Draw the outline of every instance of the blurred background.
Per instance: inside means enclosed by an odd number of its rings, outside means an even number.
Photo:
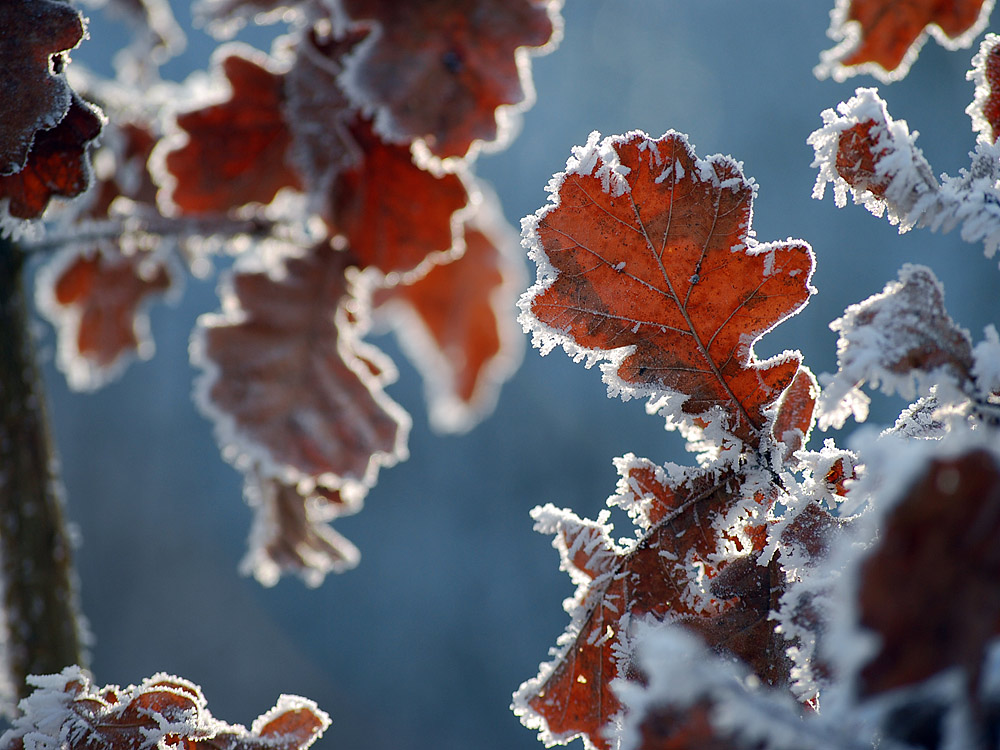
[[[162,669],[200,683],[217,718],[248,724],[283,692],[311,696],[334,720],[318,748],[414,749],[535,748],[539,743],[508,710],[511,692],[535,673],[569,620],[560,603],[574,591],[547,537],[533,533],[529,510],[547,501],[593,518],[616,487],[612,459],[630,451],[656,461],[692,462],[678,435],[664,431],[662,419],[645,415],[642,403],[607,399],[598,369],[586,370],[557,350],[544,359],[528,347],[521,368],[503,389],[496,412],[466,436],[439,436],[428,431],[420,379],[390,338],[374,339],[395,360],[402,374],[388,392],[414,416],[409,461],[383,472],[360,514],[335,523],[362,551],[360,567],[310,590],[293,577],[268,590],[237,573],[251,521],[237,472],[221,460],[208,422],[193,407],[187,345],[196,316],[218,309],[214,281],[189,280],[180,301],[151,310],[156,356],[94,395],[73,394],[53,365],[54,336],[39,322],[46,378],[71,517],[79,532],[78,566],[84,610],[94,635],[92,669],[100,683],[130,684]],[[760,241],[802,237],[817,253],[816,294],[806,309],[761,340],[755,350],[762,357],[797,347],[816,373],[834,371],[836,337],[827,327],[847,306],[881,290],[905,261],[928,264],[944,283],[951,315],[979,341],[985,324],[997,321],[999,270],[978,245],[917,229],[903,236],[856,205],[841,209],[810,197],[815,177],[807,135],[821,125],[820,112],[875,82],[865,75],[842,84],[812,76],[821,51],[831,46],[827,3],[648,0],[566,0],[564,39],[555,53],[532,60],[537,101],[509,149],[481,157],[475,170],[494,186],[513,225],[546,202],[545,184],[593,129],[607,135],[639,128],[655,136],[671,128],[687,133],[700,156],[731,153],[760,185],[753,224]],[[975,48],[949,53],[930,40],[904,81],[879,87],[893,117],[907,120],[936,172],[958,173],[975,141],[965,110],[974,88],[964,77]],[[73,56],[105,73],[125,30],[92,11],[91,37]],[[215,40],[192,30],[186,54],[163,67],[164,77],[180,79],[206,66]],[[876,397],[870,423],[890,426],[904,402]],[[239,37],[265,48],[274,31],[248,30]],[[181,25],[190,28],[190,9],[179,0],[174,7]]]

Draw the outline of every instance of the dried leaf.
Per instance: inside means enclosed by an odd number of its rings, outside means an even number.
[[[1000,36],[991,33],[986,35],[977,54],[972,58],[972,68],[967,74],[967,79],[975,82],[975,98],[966,110],[972,120],[974,131],[980,133],[980,138],[989,143],[995,143],[1000,135],[1000,44]]]
[[[949,386],[960,391],[972,391],[973,349],[968,333],[953,322],[944,306],[943,288],[929,268],[905,263],[899,273],[899,281],[887,284],[883,292],[847,309],[844,315],[830,324],[831,329],[838,332],[838,372],[827,382],[819,400],[820,426],[824,429],[829,426],[841,427],[851,411],[850,400],[859,385],[866,382],[888,393],[897,392],[909,400],[915,399],[918,391],[928,392],[932,386]]]
[[[629,638],[635,622],[644,615],[675,621],[696,632],[717,649],[735,655],[760,672],[758,678],[772,684],[783,684],[789,677],[782,673],[783,658],[775,658],[778,639],[767,616],[781,589],[775,571],[765,568],[760,575],[744,555],[764,548],[763,516],[772,500],[763,496],[741,497],[743,476],[705,472],[674,480],[648,462],[628,457],[620,462],[619,496],[609,502],[626,507],[644,533],[638,541],[614,543],[605,517],[591,522],[549,505],[535,510],[536,530],[557,535],[553,544],[560,552],[561,565],[578,585],[576,596],[565,605],[573,618],[553,661],[542,664],[538,676],[523,684],[514,697],[514,710],[526,726],[540,729],[540,739],[549,744],[583,736],[588,747],[610,748],[605,729],[622,708],[610,684],[614,677],[635,678]],[[738,568],[714,593],[710,582],[734,564]]]
[[[173,285],[173,276],[165,258],[152,253],[123,254],[111,245],[87,250],[71,247],[64,249],[40,271],[37,282],[37,295],[40,310],[56,328],[58,339],[58,364],[73,389],[93,391],[121,372],[130,356],[149,359],[154,351],[146,308],[151,299],[164,295]]]
[[[254,524],[250,535],[249,550],[241,565],[242,571],[252,574],[263,586],[274,586],[284,572],[297,572],[310,587],[317,587],[329,572],[339,573],[354,568],[360,560],[360,552],[352,543],[330,527],[328,522],[340,516],[356,512],[360,509],[360,502],[347,500],[337,491],[317,488],[306,496],[299,493],[296,487],[273,479],[259,476],[252,470],[246,476],[244,494],[255,513]]]
[[[0,177],[0,205],[7,199],[6,211],[15,219],[26,220],[39,218],[53,197],[71,198],[82,194],[91,185],[91,172],[88,155],[89,146],[101,132],[103,120],[99,110],[73,95],[67,112],[56,126],[36,133],[27,161],[19,172]]]
[[[819,78],[830,76],[839,81],[861,73],[871,74],[884,83],[904,78],[929,34],[947,49],[967,48],[987,24],[993,3],[982,0],[910,0],[904,3],[893,0],[837,0],[827,35],[840,42],[835,48],[822,54],[822,61],[815,71]]]
[[[557,0],[433,0],[416,4],[385,0],[339,0],[339,6],[350,22],[378,25],[378,30],[349,62],[346,77],[348,92],[359,106],[377,109],[376,129],[389,140],[407,142],[421,137],[437,157],[464,157],[476,141],[490,142],[504,138],[509,111],[497,112],[498,106],[529,106],[534,93],[530,82],[529,49],[536,54],[556,37],[560,24]]]
[[[441,431],[463,431],[475,425],[495,404],[500,385],[518,364],[524,339],[512,325],[517,294],[523,287],[523,266],[516,234],[506,225],[498,207],[491,205],[485,214],[481,205],[475,225],[465,224],[465,253],[457,259],[434,267],[417,281],[378,290],[375,296],[376,312],[394,327],[401,348],[422,373],[432,426]]]
[[[917,684],[950,667],[963,667],[975,684],[988,645],[1000,630],[1000,547],[995,543],[1000,534],[1000,461],[988,451],[976,449],[954,456],[933,456],[890,507],[871,550],[864,558],[859,571],[857,608],[859,625],[878,636],[878,648],[864,663],[857,680],[860,694],[869,695]]]
[[[392,464],[404,457],[409,418],[381,389],[393,367],[382,354],[360,343],[360,322],[349,322],[347,308],[357,306],[344,273],[351,258],[324,243],[305,251],[270,243],[240,263],[222,293],[224,313],[200,318],[192,355],[206,372],[198,384],[199,404],[214,421],[224,455],[243,469],[255,464],[263,474],[309,491],[315,484],[360,495],[374,483],[379,467]],[[370,361],[376,361],[382,378],[372,376]]]
[[[467,205],[468,195],[462,180],[455,174],[432,174],[413,163],[409,147],[386,143],[373,131],[368,123],[359,119],[352,127],[353,136],[363,152],[362,163],[341,173],[334,189],[334,196],[327,219],[333,231],[344,236],[357,263],[362,268],[372,268],[396,281],[396,275],[416,272],[418,276],[429,268],[429,264],[446,260],[455,248],[456,239],[461,237],[461,217],[455,214]]]
[[[21,703],[22,714],[4,736],[4,750],[21,750],[41,746],[64,747],[69,750],[135,750],[151,747],[184,747],[190,750],[305,750],[329,727],[330,719],[312,700],[283,694],[274,707],[256,720],[249,731],[239,725],[230,725],[213,718],[198,686],[182,678],[159,673],[143,681],[140,685],[95,687],[80,667],[67,667],[61,673],[27,678],[36,690]]]
[[[565,172],[551,181],[552,203],[524,222],[526,239],[539,269],[539,281],[521,300],[523,326],[533,332],[533,343],[546,353],[558,343],[578,358],[612,360],[604,366],[609,392],[647,396],[675,393],[685,397],[681,409],[686,417],[706,421],[722,413],[727,431],[755,446],[769,420],[765,413],[797,375],[800,355],[789,352],[762,363],[753,355],[752,342],[804,305],[811,293],[812,251],[799,240],[758,245],[750,230],[754,187],[732,158],[719,156],[698,161],[684,136],[671,132],[656,140],[637,132],[603,140],[594,132],[586,146],[575,150]]]
[[[787,461],[788,457],[805,446],[816,420],[815,407],[819,392],[819,387],[815,377],[807,367],[802,366],[789,386],[778,401],[775,415],[771,430],[775,443],[783,444],[783,459]]]
[[[0,176],[18,173],[25,166],[36,132],[53,129],[65,116],[71,105],[71,91],[61,72],[65,61],[62,54],[76,47],[84,36],[84,24],[80,13],[67,3],[53,0],[5,0],[0,6],[0,27],[4,30],[0,38],[0,99],[4,104],[3,124],[0,128]]]
[[[163,205],[185,214],[225,213],[250,203],[269,204],[282,188],[300,188],[300,177],[290,165],[288,153],[293,139],[284,118],[285,87],[283,75],[275,71],[273,62],[261,53],[241,45],[228,45],[218,49],[215,66],[221,68],[230,85],[229,96],[225,101],[176,115],[176,124],[187,136],[182,145],[171,147],[171,141],[166,141],[162,161],[170,180],[159,197]]]

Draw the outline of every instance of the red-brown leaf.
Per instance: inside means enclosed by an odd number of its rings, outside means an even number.
[[[400,284],[377,291],[374,302],[395,329],[401,346],[423,375],[432,425],[444,431],[468,429],[494,404],[500,383],[518,360],[523,339],[519,331],[509,330],[523,273],[521,259],[513,255],[521,248],[495,229],[465,225],[465,252],[458,259],[432,267],[426,275],[409,284]]]
[[[268,204],[282,187],[299,188],[301,179],[289,164],[288,152],[291,144],[291,134],[284,118],[284,76],[274,71],[266,57],[246,48],[236,51],[229,47],[219,63],[231,88],[229,96],[224,102],[177,115],[177,126],[189,136],[183,145],[164,153],[165,169],[175,181],[166,198],[181,214],[224,213],[250,203]]]
[[[889,147],[878,147],[878,136],[872,133],[872,129],[883,130],[886,124],[872,120],[865,120],[840,133],[835,166],[837,172],[851,187],[860,192],[866,190],[880,198],[884,197],[893,176],[879,173],[875,169],[878,161],[889,153]]]
[[[913,482],[887,516],[873,549],[861,564],[857,605],[860,625],[878,635],[878,649],[860,671],[858,689],[863,696],[919,683],[949,667],[963,667],[970,676],[978,675],[989,642],[1000,632],[1000,475],[1000,462],[985,450],[973,450],[956,457],[932,459],[926,470]]]
[[[67,667],[60,674],[28,677],[36,689],[21,705],[23,712],[5,736],[4,750],[23,750],[38,743],[75,750],[138,750],[151,747],[177,747],[189,750],[306,750],[330,724],[329,718],[312,700],[283,694],[274,707],[256,720],[249,731],[239,725],[229,725],[212,717],[199,687],[184,679],[161,673],[145,680],[140,685],[96,687],[78,667]]]
[[[641,396],[673,391],[687,397],[681,410],[690,417],[710,418],[713,411],[721,410],[731,434],[756,446],[768,419],[765,413],[792,381],[799,368],[799,356],[791,353],[763,363],[756,360],[751,346],[762,334],[803,306],[811,293],[812,252],[804,242],[789,241],[758,245],[750,233],[753,186],[731,158],[718,156],[698,161],[684,136],[671,132],[656,140],[635,132],[598,142],[596,132],[586,146],[576,150],[565,174],[553,178],[553,204],[542,209],[525,231],[539,266],[539,282],[522,300],[525,324],[535,329],[534,343],[546,351],[558,342],[575,355],[613,359],[616,369],[606,371],[605,378],[614,389]],[[630,347],[628,354],[611,354],[622,347]]]
[[[974,101],[967,110],[972,118],[974,130],[981,132],[981,137],[994,144],[1000,136],[1000,43],[1000,37],[994,34],[988,34],[982,43],[979,51],[972,61],[973,67],[966,77],[976,82],[976,89]]]
[[[699,633],[710,646],[743,659],[768,684],[784,683],[783,659],[774,659],[777,637],[767,617],[780,585],[776,571],[757,567],[747,556],[724,561],[726,543],[747,555],[764,547],[762,516],[772,500],[764,497],[741,498],[743,476],[702,473],[676,484],[650,463],[626,458],[622,470],[620,504],[627,507],[645,535],[631,548],[622,548],[610,541],[610,525],[578,519],[574,514],[548,506],[535,510],[536,530],[557,534],[554,545],[560,552],[562,564],[579,587],[568,608],[573,618],[555,660],[542,665],[538,676],[522,685],[515,697],[515,711],[526,725],[540,729],[546,743],[585,736],[588,747],[610,748],[603,730],[622,707],[609,682],[616,677],[636,677],[629,653],[629,627],[642,615],[672,619]],[[718,519],[731,513],[738,504],[743,510],[741,523],[717,532]],[[722,579],[718,594],[706,582],[722,578],[728,565],[737,565],[736,574]]]
[[[824,56],[824,64],[835,77],[840,78],[860,72],[871,72],[884,81],[903,77],[929,33],[948,48],[968,47],[981,29],[986,26],[992,4],[979,0],[910,0],[904,3],[893,0],[838,0],[829,35],[846,41]]]
[[[378,130],[393,140],[425,139],[432,152],[439,157],[464,157],[476,140],[495,141],[501,134],[495,110],[501,105],[522,105],[531,89],[525,47],[538,48],[550,42],[558,24],[557,3],[547,0],[438,0],[410,4],[396,0],[340,0],[343,9],[351,20],[379,24],[379,33],[349,62],[350,89],[361,104],[374,103],[378,110]]]
[[[328,219],[334,231],[346,237],[352,254],[360,267],[376,269],[385,275],[411,272],[428,263],[442,260],[453,248],[460,229],[455,213],[467,205],[468,195],[462,180],[455,174],[436,175],[422,169],[413,163],[409,147],[386,143],[372,131],[369,124],[359,119],[351,130],[363,153],[360,164],[342,173],[336,185]]]
[[[14,218],[26,220],[39,218],[53,197],[74,197],[84,192],[91,184],[91,172],[88,155],[89,144],[101,133],[102,118],[95,108],[74,95],[64,117],[51,129],[41,131],[36,134],[25,164],[19,172],[0,177],[0,202],[9,198],[7,210]]]
[[[0,94],[3,105],[3,121],[0,127],[0,176],[19,172],[25,165],[36,133],[56,126],[65,115],[71,105],[71,92],[63,76],[52,71],[60,71],[63,63],[60,54],[77,46],[84,34],[84,25],[80,13],[67,3],[53,0],[5,0],[0,6]]]
[[[58,363],[73,388],[88,390],[98,387],[114,376],[130,355],[147,359],[154,353],[145,308],[150,300],[167,292],[173,281],[169,268],[162,258],[143,252],[125,255],[108,245],[102,249],[81,250],[69,248],[52,260],[38,277],[40,309],[56,328],[58,337]]]
[[[393,464],[404,455],[408,416],[387,397],[366,363],[379,355],[373,349],[359,352],[357,324],[348,323],[345,306],[354,303],[344,273],[351,261],[348,253],[335,251],[326,242],[303,252],[267,246],[268,255],[251,256],[232,276],[230,289],[223,292],[225,314],[203,317],[199,322],[198,360],[208,370],[199,387],[201,405],[217,422],[217,433],[227,456],[241,466],[251,459],[260,464],[264,474],[287,482],[338,488],[346,484],[359,493],[374,482],[379,466]],[[382,364],[381,371],[391,370],[391,365]]]
[[[778,401],[777,410],[772,427],[772,435],[776,443],[784,443],[784,455],[785,461],[793,453],[804,447],[815,423],[815,407],[819,392],[818,381],[807,367],[801,366],[792,383]]]
[[[295,486],[258,475],[253,471],[247,473],[244,492],[248,502],[255,511],[254,525],[250,537],[250,549],[241,567],[265,586],[273,586],[284,572],[297,572],[309,586],[318,586],[329,572],[340,573],[356,566],[361,555],[354,545],[328,525],[329,520],[360,510],[360,502],[347,500],[338,491],[316,488],[312,493],[300,494]]]

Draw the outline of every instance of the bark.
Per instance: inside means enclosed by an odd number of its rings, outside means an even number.
[[[30,331],[31,321],[23,286],[24,255],[16,244],[0,240],[0,559],[7,638],[7,665],[12,687],[19,699],[26,694],[26,675],[55,673],[69,664],[82,664],[82,640],[72,559],[72,547],[65,519],[57,460],[50,437],[43,390]]]

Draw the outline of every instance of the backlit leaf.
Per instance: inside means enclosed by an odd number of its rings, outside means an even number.
[[[356,313],[357,304],[344,274],[351,256],[324,243],[303,252],[280,244],[266,244],[260,252],[245,257],[222,291],[223,313],[201,317],[192,351],[197,363],[207,370],[198,385],[199,404],[214,420],[224,455],[242,469],[256,466],[264,477],[272,477],[308,492],[316,485],[360,495],[374,483],[379,466],[390,465],[404,457],[409,418],[381,389],[393,369],[384,356],[359,342],[362,331]],[[371,360],[379,366],[380,376],[372,375]]]
[[[768,419],[765,413],[797,375],[800,355],[790,352],[764,362],[757,361],[751,346],[761,335],[802,307],[811,293],[812,251],[803,241],[758,244],[750,232],[754,186],[729,156],[697,160],[684,135],[671,132],[658,139],[635,132],[600,140],[595,132],[567,163],[567,171],[551,180],[552,203],[524,221],[525,236],[539,269],[537,284],[521,299],[523,325],[533,332],[533,343],[546,353],[558,343],[578,359],[611,360],[602,367],[610,392],[651,397],[669,393],[684,397],[680,411],[666,416],[709,419],[722,414],[725,430],[755,446]]]
[[[74,95],[67,111],[56,126],[36,133],[27,161],[19,172],[0,177],[0,207],[6,202],[6,212],[15,219],[26,220],[39,218],[53,197],[71,198],[82,194],[91,185],[91,172],[88,154],[89,146],[101,132],[103,120],[98,110]]]
[[[426,275],[410,283],[377,290],[375,300],[378,315],[386,318],[396,332],[401,347],[422,373],[432,426],[443,431],[461,431],[471,427],[495,404],[500,384],[518,364],[524,339],[514,325],[513,317],[517,296],[523,287],[523,263],[517,237],[492,203],[478,208],[475,221],[464,226],[465,251],[458,259],[432,267]]]
[[[560,28],[558,0],[433,0],[417,3],[401,3],[394,0],[339,0],[339,5],[350,21],[377,25],[378,30],[349,62],[346,78],[348,90],[357,104],[376,108],[376,129],[390,140],[405,141],[422,138],[437,157],[464,157],[476,141],[490,142],[504,138],[511,112],[497,108],[529,106],[534,96],[530,78],[529,53],[550,44]]]
[[[20,705],[22,713],[3,737],[3,750],[22,750],[39,747],[62,747],[68,750],[136,750],[153,747],[182,747],[191,750],[305,750],[329,727],[330,719],[313,701],[296,696],[281,695],[274,707],[255,721],[249,732],[244,726],[227,724],[212,717],[199,686],[179,677],[158,673],[137,685],[96,687],[79,667],[67,667],[61,673],[27,678],[36,689]]]
[[[182,145],[168,146],[161,158],[170,181],[161,195],[161,203],[184,214],[224,213],[251,203],[269,204],[281,188],[299,188],[301,179],[289,163],[288,154],[292,139],[283,114],[285,95],[283,75],[273,70],[273,64],[263,55],[249,48],[235,45],[218,49],[218,64],[230,85],[229,96],[225,101],[175,115],[177,125],[187,136]]]
[[[443,261],[456,248],[456,238],[461,238],[461,217],[455,214],[469,202],[464,182],[456,175],[448,173],[437,175],[422,169],[413,162],[409,147],[387,143],[374,132],[366,121],[359,119],[352,125],[352,133],[363,154],[360,164],[342,172],[336,183],[327,219],[333,231],[346,237],[351,252],[360,268],[374,268],[385,276],[426,271],[430,263]]]
[[[153,353],[153,344],[149,334],[149,323],[145,308],[151,299],[165,294],[173,283],[173,276],[164,258],[152,253],[140,252],[125,256],[112,245],[83,251],[73,247],[66,248],[39,272],[38,283],[39,309],[55,326],[58,336],[58,363],[72,388],[82,390],[95,390],[120,372],[131,355],[147,360]]]
[[[822,60],[815,73],[822,78],[830,76],[839,81],[860,73],[869,73],[885,83],[905,76],[929,34],[948,49],[968,48],[988,22],[993,2],[988,0],[909,0],[903,3],[896,0],[837,0],[828,35],[840,43],[833,49],[822,54]]]
[[[974,81],[976,86],[974,99],[966,111],[973,120],[973,130],[980,133],[980,137],[990,143],[995,143],[1000,135],[1000,44],[1000,36],[991,33],[986,35],[977,54],[972,58],[972,68],[967,74],[967,78]]]
[[[84,24],[79,12],[67,3],[54,0],[5,0],[0,6],[0,79],[0,99],[3,103],[3,121],[0,127],[0,176],[18,173],[25,165],[37,131],[52,130],[63,118],[71,105],[71,92],[61,72],[65,61],[62,54],[76,47],[84,36]]]
[[[774,441],[784,444],[784,458],[805,446],[816,420],[815,411],[816,401],[819,394],[819,387],[815,377],[807,367],[802,365],[791,384],[782,395],[778,403],[771,430]]]

